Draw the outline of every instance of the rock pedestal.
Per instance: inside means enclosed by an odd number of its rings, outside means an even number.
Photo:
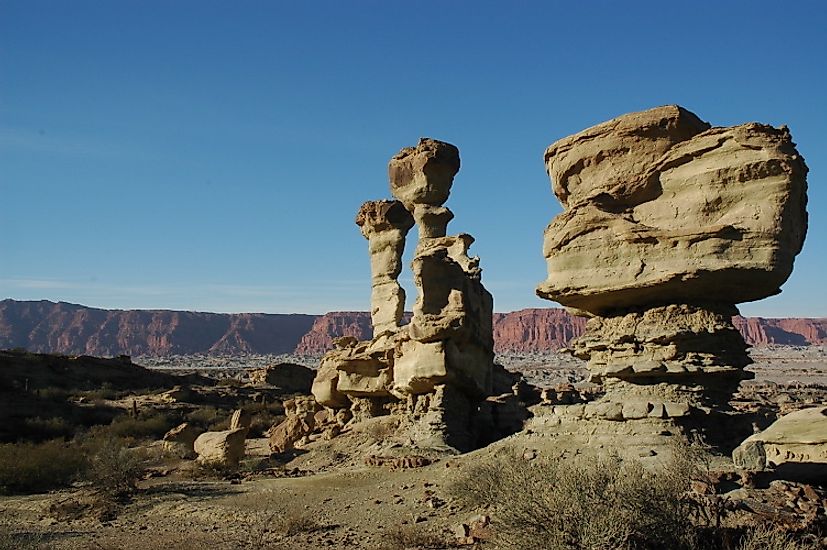
[[[493,299],[482,284],[478,258],[467,256],[473,238],[466,234],[447,236],[447,225],[454,215],[443,205],[449,195],[453,179],[460,167],[459,152],[455,146],[432,139],[422,139],[416,147],[404,148],[389,161],[390,189],[396,201],[371,201],[362,205],[356,220],[369,244],[372,279],[371,312],[375,338],[369,341],[339,340],[336,348],[323,357],[312,390],[318,403],[331,409],[350,409],[353,422],[384,414],[401,414],[399,438],[415,446],[469,450],[496,431],[491,425],[490,407],[481,406],[494,390],[494,362],[492,321]],[[410,324],[402,326],[405,293],[398,282],[406,233],[416,223],[420,231],[412,266],[417,295]],[[511,387],[498,388],[499,393],[511,391]]]
[[[566,306],[571,312],[589,317],[584,335],[572,346],[575,355],[588,361],[592,381],[604,384],[605,397],[583,408],[579,429],[602,432],[628,435],[640,432],[630,425],[622,429],[610,423],[630,421],[653,425],[642,432],[685,433],[693,428],[717,443],[733,437],[725,433],[727,402],[740,380],[752,376],[742,369],[750,363],[745,342],[731,322],[738,303],[776,295],[792,271],[793,259],[802,248],[806,227],[806,165],[793,144],[788,129],[752,123],[729,128],[714,128],[680,106],[667,106],[622,116],[554,143],[546,150],[545,159],[553,190],[565,209],[546,228],[544,246],[549,278],[537,287],[537,294]]]

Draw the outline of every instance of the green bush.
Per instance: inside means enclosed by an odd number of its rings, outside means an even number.
[[[78,446],[66,443],[61,440],[54,440],[41,443],[17,443],[0,445],[0,493],[8,494],[17,493],[33,493],[42,492],[66,486],[76,479],[86,468],[87,458],[82,450]]]

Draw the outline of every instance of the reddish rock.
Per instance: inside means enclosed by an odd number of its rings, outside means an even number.
[[[747,318],[739,316],[733,318],[733,323],[742,334],[749,345],[758,346],[771,344],[792,345],[817,345],[827,343],[827,318],[794,318],[770,319],[757,317]]]
[[[557,350],[567,346],[572,339],[582,334],[585,327],[586,319],[572,316],[562,309],[556,308],[547,308],[543,309],[528,309],[507,313],[494,313],[494,330],[495,352],[513,351],[519,352]]]
[[[0,349],[20,347],[35,352],[112,356],[121,354],[136,355],[160,355],[201,353],[222,354],[256,353],[261,354],[291,353],[319,355],[334,347],[334,340],[345,335],[367,341],[373,336],[369,312],[332,312],[322,316],[293,314],[223,314],[158,310],[102,310],[73,304],[44,301],[18,301],[7,299],[0,302]],[[495,352],[526,352],[556,350],[566,346],[584,331],[585,319],[572,316],[560,308],[537,308],[505,313],[494,313]],[[827,344],[827,318],[746,318],[738,316],[732,320],[749,345],[758,346],[770,344],[791,345]]]
[[[224,354],[253,353],[291,353],[317,317],[311,315],[289,314],[223,314],[158,310],[104,310],[60,302],[2,300],[0,304],[0,348],[22,347],[34,352],[40,352],[110,356],[121,354],[138,355],[160,355],[202,353]]]
[[[309,355],[320,355],[334,348],[334,340],[344,336],[353,337],[360,341],[371,340],[373,333],[370,312],[330,312],[316,319],[311,329],[302,337],[295,350],[296,354]]]

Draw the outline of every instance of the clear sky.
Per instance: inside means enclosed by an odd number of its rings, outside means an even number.
[[[756,121],[789,127],[809,166],[810,227],[805,248],[780,296],[740,307],[747,316],[827,316],[825,217],[827,206],[827,2],[732,1],[656,2],[614,1],[332,1],[328,2],[0,0],[0,298],[61,300],[101,307],[316,313],[369,308],[369,269],[366,244],[352,220],[362,201],[389,197],[386,163],[396,151],[426,135],[458,145],[463,161],[448,204],[456,216],[448,231],[471,233],[497,311],[556,305],[534,297],[534,286],[545,277],[541,233],[559,209],[543,167],[542,152],[553,141],[618,115],[670,103],[680,104],[717,126]],[[412,304],[410,272],[402,273]]]

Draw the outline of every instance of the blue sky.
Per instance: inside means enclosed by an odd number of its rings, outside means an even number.
[[[553,141],[619,114],[676,102],[718,126],[754,121],[789,126],[809,166],[810,234],[782,295],[740,307],[745,314],[769,316],[827,316],[825,218],[827,160],[827,5],[823,2],[513,2],[447,1],[437,2],[355,1],[347,2],[73,1],[1,0],[0,11],[0,298],[64,300],[99,307],[319,313],[331,310],[366,310],[370,299],[367,245],[352,220],[362,201],[388,197],[386,162],[397,150],[427,135],[458,145],[463,163],[447,205],[457,214],[448,230],[471,233],[498,311],[556,305],[534,297],[534,286],[546,276],[541,246],[544,227],[560,210],[544,171],[542,152]],[[405,271],[402,283],[411,290],[410,273]]]

